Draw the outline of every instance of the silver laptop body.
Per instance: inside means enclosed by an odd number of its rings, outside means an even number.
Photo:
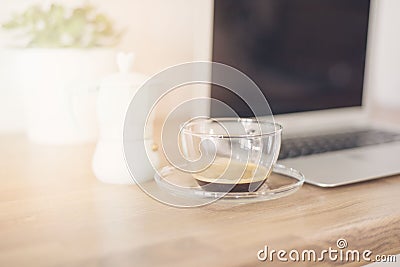
[[[387,132],[396,134],[400,133],[400,129],[397,125],[370,119],[371,108],[374,103],[373,92],[379,92],[379,80],[376,76],[376,65],[379,49],[377,42],[377,33],[376,16],[378,16],[377,1],[372,0],[369,4],[367,0],[369,6],[367,47],[364,52],[366,57],[362,93],[362,103],[351,107],[340,108],[316,109],[312,111],[292,112],[288,114],[282,112],[275,116],[275,120],[283,125],[284,129],[283,147],[288,140],[314,140],[326,135],[328,139],[333,136],[363,132],[369,129],[376,132]],[[397,135],[393,140],[387,140],[377,143],[332,151],[326,151],[322,153],[308,153],[278,160],[282,164],[296,169],[304,173],[308,183],[323,187],[333,187],[393,175],[400,173],[400,140]],[[199,36],[213,36],[212,42],[202,40],[204,45],[199,54],[199,58],[206,58],[228,64],[233,63],[228,60],[224,62],[225,47],[218,46],[238,46],[237,42],[230,43],[223,39],[229,32],[221,21],[221,17],[225,18],[224,13],[224,8],[235,8],[236,1],[216,0],[214,4],[214,13],[208,16],[215,23],[210,23],[209,27],[200,27]],[[251,0],[247,2],[242,0],[243,5],[253,2],[259,5],[256,9],[262,10],[262,4],[270,2],[276,5],[277,1],[269,0],[261,1]],[[237,27],[237,23],[229,22],[229,27]],[[328,0],[322,0],[318,3],[328,2],[334,3]],[[204,51],[204,47],[208,47],[208,53]],[[264,86],[261,81],[260,87]],[[219,53],[223,55],[219,58]],[[213,92],[211,88],[211,97]]]

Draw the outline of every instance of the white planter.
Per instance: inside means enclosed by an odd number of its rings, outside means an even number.
[[[114,60],[116,52],[110,49],[21,49],[11,51],[15,54],[15,58],[20,85],[24,91],[24,96],[27,118],[27,133],[31,140],[41,143],[52,144],[68,144],[95,141],[97,136],[96,115],[95,109],[97,86],[102,77],[114,72],[116,68]]]

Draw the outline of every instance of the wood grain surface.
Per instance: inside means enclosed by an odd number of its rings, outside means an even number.
[[[199,208],[181,209],[164,205],[147,196],[136,185],[126,186],[104,184],[96,180],[91,170],[91,159],[95,145],[73,146],[42,146],[29,143],[24,136],[14,135],[0,136],[0,266],[216,266],[272,266],[280,262],[259,262],[256,253],[266,245],[271,249],[299,250],[336,248],[336,242],[340,237],[347,240],[349,249],[372,250],[374,254],[400,254],[400,176],[391,177],[332,189],[324,189],[306,185],[295,194],[285,198],[266,202],[232,206],[218,203]],[[313,264],[319,266],[339,265],[343,263],[326,261]],[[348,266],[360,266],[359,262],[349,262]],[[309,266],[313,263],[307,262],[300,265]]]

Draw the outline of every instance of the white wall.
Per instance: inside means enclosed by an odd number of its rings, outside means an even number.
[[[370,44],[370,57],[368,75],[367,79],[370,92],[369,97],[369,102],[384,108],[395,109],[400,109],[400,0],[376,0],[375,11],[375,16],[373,19],[373,30],[372,37]]]

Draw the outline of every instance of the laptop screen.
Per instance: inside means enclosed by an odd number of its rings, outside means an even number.
[[[278,114],[357,106],[361,106],[363,85],[370,0],[215,0],[214,8],[213,61],[224,63],[239,69],[250,77],[259,87],[267,99],[274,114]],[[225,102],[242,117],[254,116],[248,107],[240,98],[223,88],[212,85],[211,97]],[[225,115],[212,104],[211,115],[220,117]]]

